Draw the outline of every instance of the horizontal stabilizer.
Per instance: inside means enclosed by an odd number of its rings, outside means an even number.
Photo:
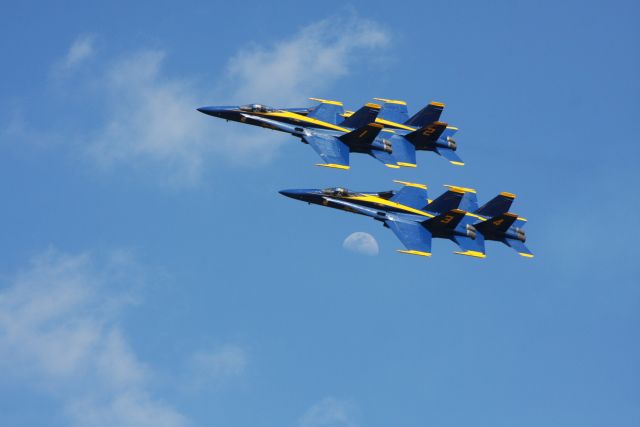
[[[482,258],[486,257],[485,251],[484,238],[481,234],[476,234],[476,237],[473,239],[467,236],[454,236],[455,243],[457,243],[461,250],[453,253],[468,256]]]
[[[407,134],[404,137],[412,143],[419,149],[432,149],[435,147],[435,143],[447,127],[447,124],[443,122],[434,122],[417,130]]]
[[[518,252],[521,256],[525,257],[530,258],[534,257],[533,253],[528,249],[524,243],[519,240],[513,239],[505,239],[505,243],[509,246],[511,247]]]
[[[309,98],[312,100],[317,101],[320,103],[309,110],[308,117],[335,125],[340,121],[342,121],[341,115],[345,112],[342,103],[337,101],[332,101],[315,98]]]
[[[432,234],[419,223],[413,222],[404,222],[391,219],[386,219],[385,223],[395,234],[403,244],[407,250],[399,250],[399,252],[409,254],[425,256],[431,256],[431,246]]]
[[[322,136],[313,134],[303,136],[304,141],[308,143],[320,156],[326,163],[325,166],[343,169],[349,169],[349,147],[343,142],[337,138],[330,136]]]
[[[369,152],[370,155],[378,160],[387,166],[387,167],[396,169],[401,167],[397,163],[395,157],[391,154],[385,151],[376,149],[371,149]]]
[[[350,146],[354,145],[361,146],[366,146],[371,145],[381,131],[383,127],[382,125],[374,123],[369,123],[359,128],[348,133],[342,135],[337,138]]]
[[[459,166],[463,166],[464,164],[463,160],[457,155],[455,151],[449,148],[441,147],[437,147],[435,151],[454,165]]]
[[[398,164],[398,165],[406,167],[416,167],[416,153],[415,146],[403,137],[395,135],[390,138],[392,146],[392,153]]]
[[[408,126],[417,127],[423,127],[432,123],[439,121],[440,117],[445,105],[443,103],[435,102],[431,102],[408,120],[404,124]]]
[[[354,113],[342,121],[339,126],[344,127],[355,129],[355,128],[359,128],[368,124],[375,122],[377,116],[380,110],[380,105],[371,103],[367,103],[362,107]]]
[[[512,203],[516,196],[514,194],[510,193],[503,192],[498,195],[486,203],[478,209],[475,213],[487,217],[494,217],[502,214],[508,212],[510,208]]]

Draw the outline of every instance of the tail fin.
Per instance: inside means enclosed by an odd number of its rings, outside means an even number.
[[[518,216],[510,212],[506,212],[495,216],[489,219],[475,225],[475,228],[483,234],[484,234],[486,238],[496,240],[502,240],[502,234],[506,232],[514,223],[517,220]]]
[[[394,182],[405,185],[388,200],[417,209],[422,209],[428,200],[428,194],[426,185],[394,180]]]
[[[443,103],[435,102],[431,102],[426,106],[406,121],[404,124],[409,126],[416,127],[423,127],[434,122],[440,121],[439,120],[442,112],[445,106]]]
[[[341,102],[321,99],[317,98],[308,98],[311,100],[319,102],[319,104],[309,110],[307,117],[313,118],[325,122],[336,125],[342,118],[341,116],[344,112],[343,105]]]
[[[458,224],[462,221],[466,214],[464,211],[457,209],[452,209],[433,218],[423,221],[422,225],[424,225],[429,229],[433,231],[434,229],[441,230],[452,230],[456,228]]]
[[[371,103],[367,103],[362,107],[339,124],[339,126],[343,127],[352,128],[358,128],[363,126],[369,123],[375,122],[377,116],[380,110],[380,105]]]
[[[394,157],[397,161],[398,165],[406,167],[417,167],[416,158],[416,153],[415,146],[403,137],[398,135],[393,135],[390,139],[392,146],[392,152]]]
[[[409,119],[406,102],[398,100],[394,100],[378,98],[373,99],[384,103],[377,118],[392,123],[389,123],[392,127],[394,123],[397,124],[401,124],[405,123]]]
[[[475,213],[487,217],[495,217],[500,215],[509,211],[512,203],[516,196],[512,193],[502,192],[479,208]]]
[[[455,209],[458,209],[469,212],[473,212],[477,208],[476,191],[473,189],[461,187],[446,185],[449,189],[422,209],[432,212],[440,213]]]
[[[430,124],[403,136],[417,147],[417,149],[432,150],[435,148],[435,143],[443,133],[447,127],[446,123],[437,121]]]
[[[373,142],[380,132],[384,126],[376,123],[368,123],[348,133],[342,135],[337,138],[349,145],[369,145]]]

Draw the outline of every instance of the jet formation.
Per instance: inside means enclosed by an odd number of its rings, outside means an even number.
[[[355,111],[345,111],[342,102],[315,98],[309,98],[317,103],[314,107],[284,108],[277,109],[260,104],[250,104],[239,106],[212,106],[197,108],[201,113],[211,116],[279,131],[291,134],[310,146],[324,161],[317,166],[346,170],[350,169],[350,153],[368,154],[390,168],[417,167],[416,151],[431,151],[441,156],[454,165],[461,166],[465,164],[457,154],[457,143],[452,137],[459,129],[439,120],[445,105],[438,102],[431,102],[410,117],[405,101],[378,98]],[[431,257],[432,240],[436,238],[452,240],[461,249],[453,253],[479,258],[486,258],[486,241],[498,241],[513,249],[521,256],[531,258],[534,254],[525,246],[526,236],[523,228],[527,220],[509,211],[515,195],[504,191],[479,207],[475,189],[448,185],[446,191],[433,200],[429,199],[426,185],[402,181],[394,181],[404,186],[398,190],[375,192],[359,192],[340,187],[321,189],[292,189],[279,191],[282,195],[311,204],[320,205],[370,217],[392,230],[405,247],[400,253]]]
[[[345,111],[341,102],[314,98],[310,98],[318,104],[310,108],[286,108],[278,109],[259,104],[251,104],[240,106],[210,106],[198,108],[199,111],[210,116],[267,128],[291,134],[310,146],[324,161],[317,165],[345,170],[350,168],[350,153],[368,154],[390,168],[417,167],[416,151],[431,151],[442,156],[455,165],[465,164],[456,153],[457,145],[453,137],[458,129],[439,120],[444,107],[442,103],[432,102],[409,118],[405,101],[375,98],[384,104],[368,103],[356,111]]]
[[[526,236],[523,228],[526,223],[526,219],[508,211],[516,195],[509,193],[501,193],[480,207],[478,207],[475,189],[447,185],[448,190],[433,200],[429,200],[426,185],[400,181],[394,181],[404,185],[399,191],[385,191],[376,193],[351,191],[344,188],[310,189],[293,189],[279,191],[282,195],[309,203],[333,208],[370,217],[392,230],[406,248],[401,253],[424,256],[431,256],[432,238],[450,239],[460,247],[456,254],[482,258],[486,257],[485,241],[498,241],[516,250],[522,257],[534,256],[525,245]]]

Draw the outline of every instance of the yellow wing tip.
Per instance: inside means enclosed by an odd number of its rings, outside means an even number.
[[[367,103],[366,102],[365,107],[367,107],[375,109],[379,109],[382,107],[378,104],[372,103]]]
[[[349,170],[350,168],[351,167],[347,165],[331,164],[315,164],[316,166],[320,166],[324,167],[340,169],[345,170]]]
[[[343,106],[343,103],[339,101],[327,100],[318,98],[314,98],[312,97],[308,99],[311,100],[323,103],[341,106]]]
[[[396,164],[386,164],[385,162],[385,166],[390,167],[388,168],[398,169],[401,167]]]
[[[449,162],[452,164],[458,166],[464,166],[465,164],[464,162],[452,161]]]
[[[426,190],[428,188],[427,185],[418,183],[415,183],[398,180],[393,180],[393,182],[401,184],[408,186],[419,188]]]
[[[506,197],[513,199],[517,198],[516,197],[516,195],[512,193],[506,192],[501,192],[500,195]]]
[[[432,101],[431,100],[430,105],[432,105],[438,107],[444,108],[445,106],[445,104],[440,102]]]
[[[413,250],[397,250],[397,252],[406,254],[422,256],[429,257],[433,254],[430,253],[421,251]]]
[[[520,255],[527,258],[533,258],[534,256],[534,255],[529,253],[525,253],[519,252],[519,256]]]
[[[457,254],[462,255],[479,258],[486,258],[486,254],[482,253],[483,252],[469,250],[467,251],[457,251],[453,253]]]
[[[372,98],[375,100],[387,103],[403,105],[407,105],[408,104],[404,101],[400,100],[396,100],[380,98]]]
[[[462,187],[458,186],[450,185],[443,185],[448,188],[452,191],[460,193],[467,193],[467,192],[476,194],[474,193],[478,192],[475,189]]]
[[[417,166],[417,164],[402,162],[397,162],[398,165],[405,167],[409,167],[416,168]]]

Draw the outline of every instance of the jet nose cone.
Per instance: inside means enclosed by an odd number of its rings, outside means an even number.
[[[287,197],[289,197],[295,199],[302,200],[309,194],[308,190],[290,189],[286,189],[288,190],[283,190],[279,191],[279,193]]]
[[[219,113],[220,109],[216,107],[207,106],[198,108],[197,107],[197,111],[201,112],[201,113],[214,116],[218,111]]]

